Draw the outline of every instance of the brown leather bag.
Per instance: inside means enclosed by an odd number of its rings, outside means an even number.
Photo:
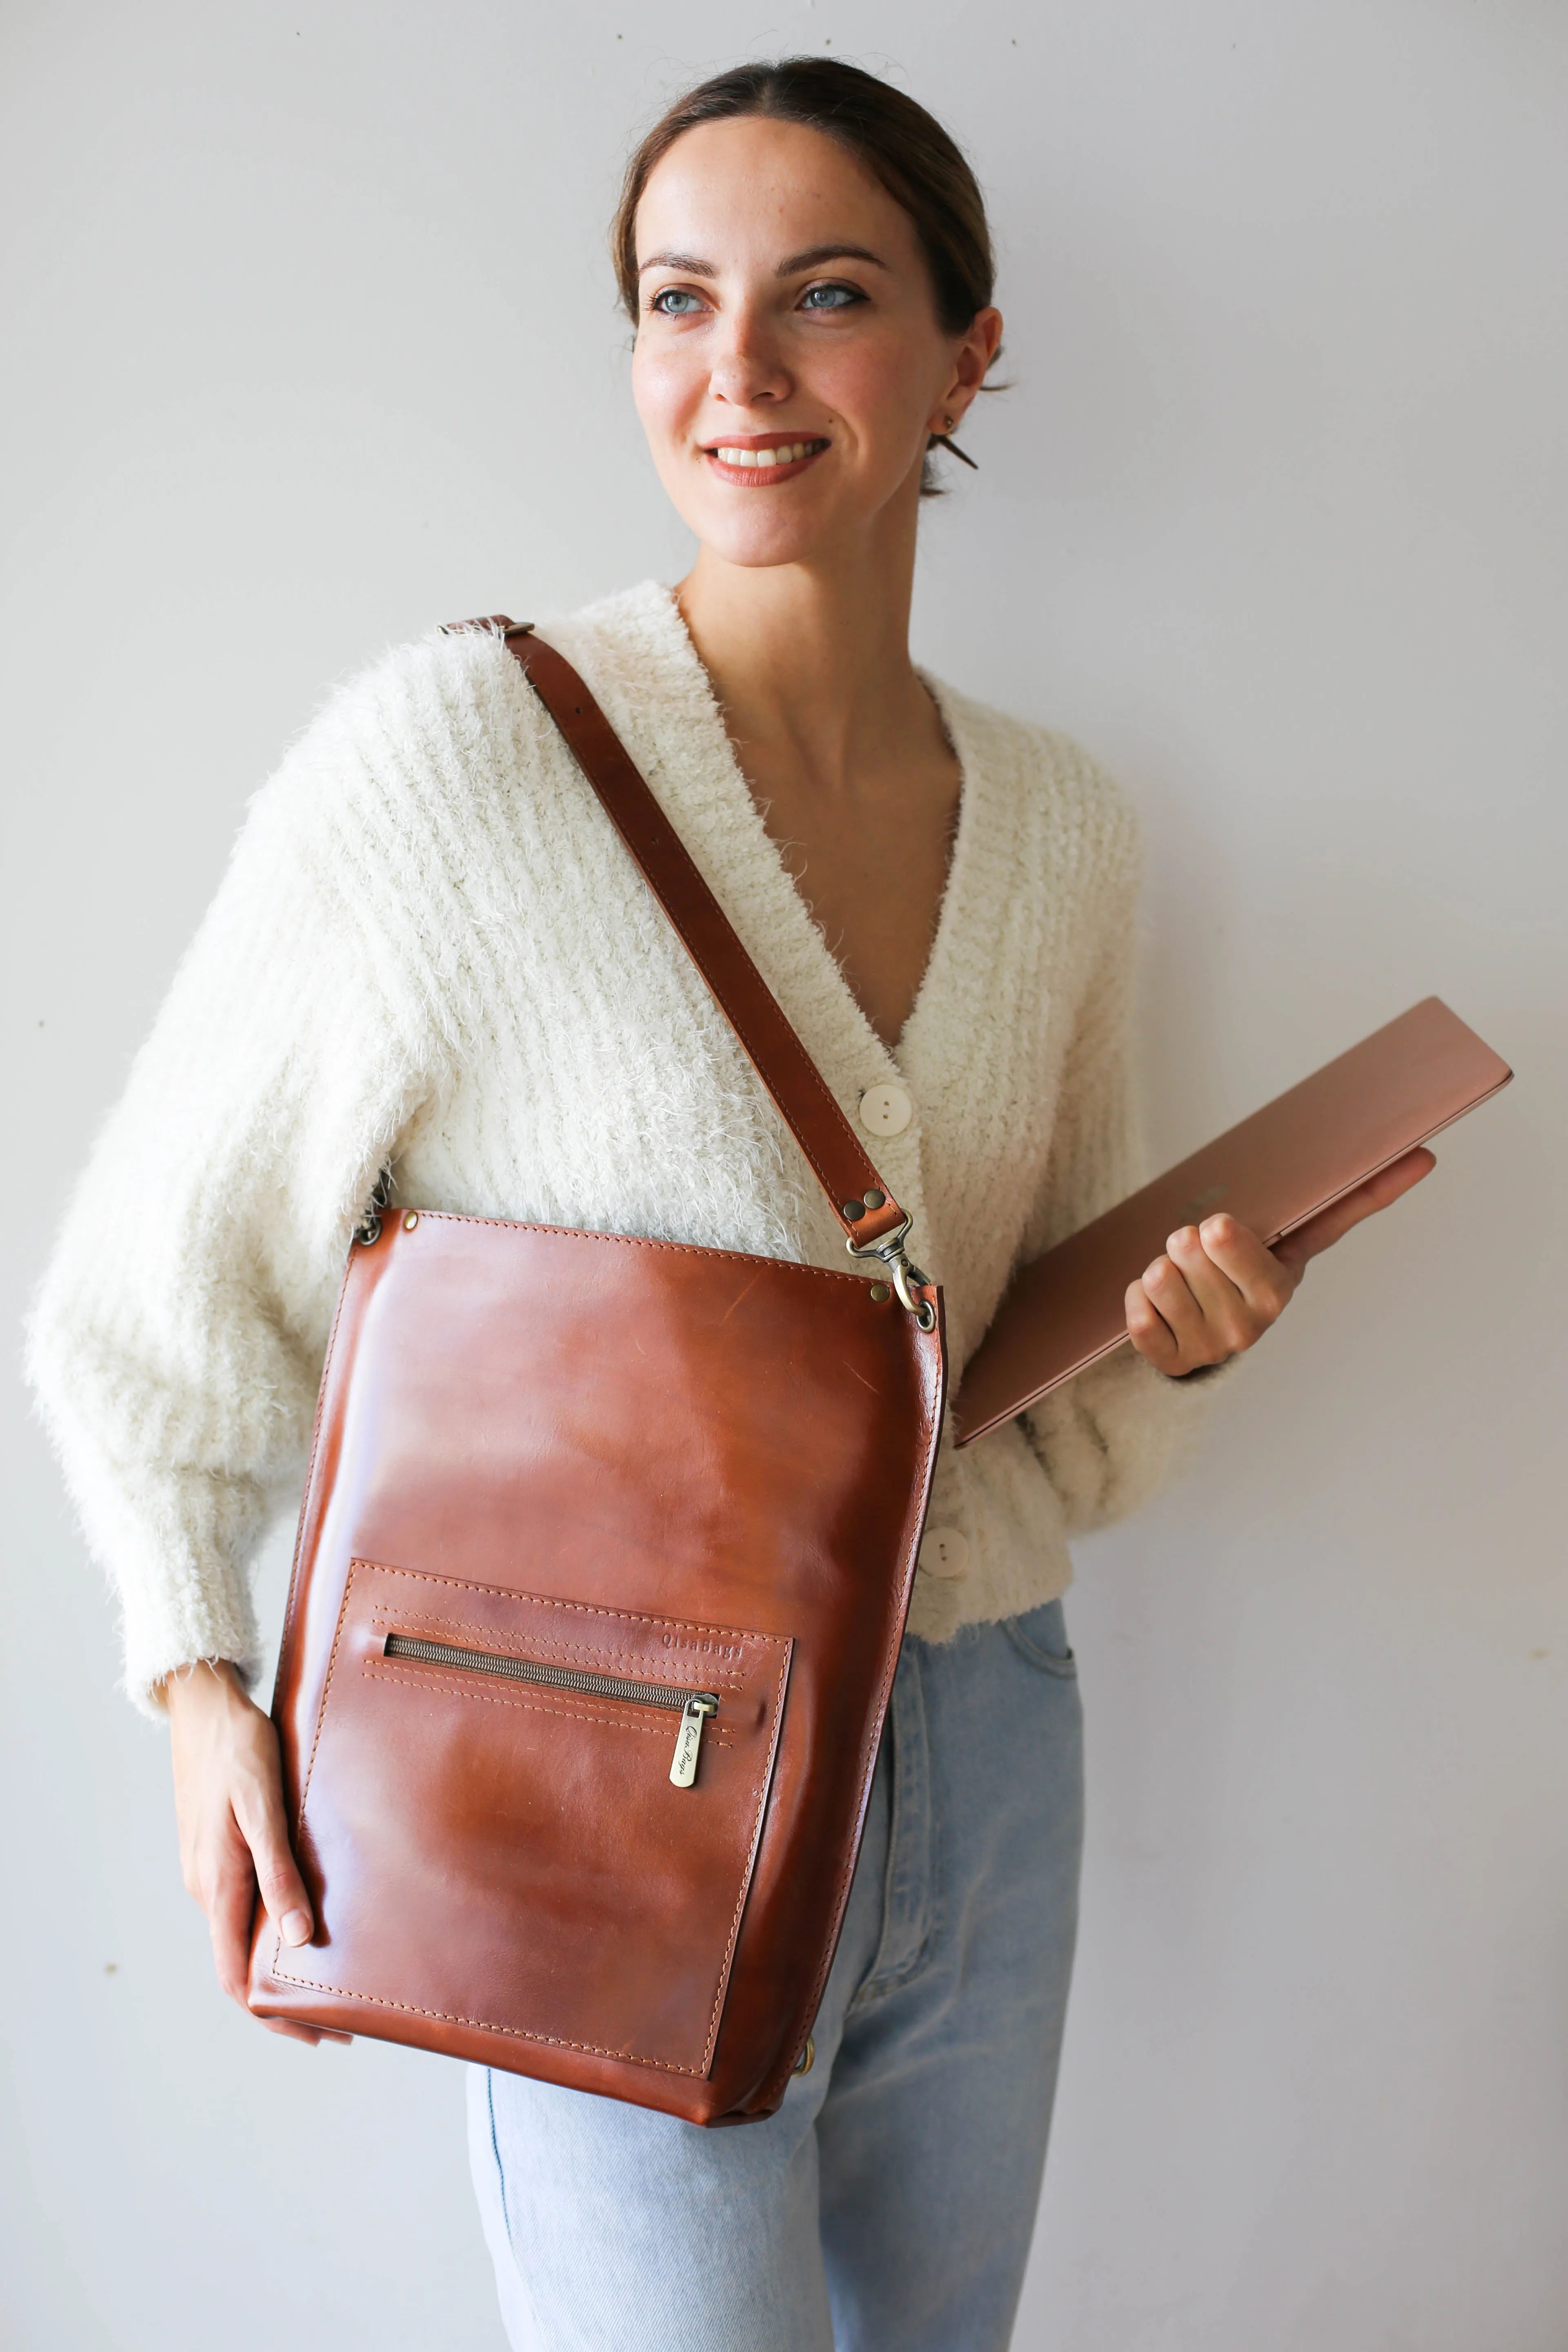
[[[908,1606],[944,1403],[941,1295],[907,1260],[904,1217],[661,810],[580,679],[554,649],[498,615],[475,626],[504,633],[816,1171],[867,1275],[671,1243],[413,1209],[373,1211],[353,1247],[327,1355],[274,1700],[290,1823],[317,1921],[310,1944],[289,1948],[258,1907],[247,1997],[256,2012],[415,2044],[655,2107],[703,2125],[767,2116],[801,2063],[840,1928]]]

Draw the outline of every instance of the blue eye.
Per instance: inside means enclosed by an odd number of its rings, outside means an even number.
[[[651,310],[674,317],[689,316],[703,308],[700,298],[689,289],[676,288],[664,289],[654,297],[649,306]]]
[[[862,302],[866,298],[856,289],[842,285],[819,285],[808,289],[803,297],[801,307],[810,310],[840,310]]]

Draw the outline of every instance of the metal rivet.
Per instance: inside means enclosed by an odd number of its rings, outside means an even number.
[[[813,2035],[808,2035],[805,2048],[793,2071],[795,2075],[804,2075],[809,2074],[815,2063],[815,2040]]]
[[[405,1215],[403,1221],[403,1224],[405,1232],[411,1232],[416,1228],[419,1221],[417,1213],[410,1210]]]
[[[885,1204],[886,1195],[879,1190],[874,1189],[867,1192],[865,1198],[865,1206],[868,1210],[876,1211]]]
[[[885,1283],[879,1282],[871,1284],[869,1294],[872,1302],[879,1305],[887,1303],[891,1297],[891,1286]]]
[[[842,1213],[847,1221],[852,1223],[858,1222],[866,1213],[864,1202],[851,1200],[842,1204]]]

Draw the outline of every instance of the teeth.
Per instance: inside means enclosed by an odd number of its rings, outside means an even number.
[[[792,445],[784,445],[774,449],[749,449],[721,447],[715,452],[721,463],[742,467],[773,467],[800,461],[811,453],[816,445],[810,442],[799,442]]]

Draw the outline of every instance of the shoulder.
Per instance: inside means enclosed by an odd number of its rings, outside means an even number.
[[[298,818],[312,812],[323,819],[363,817],[374,807],[386,812],[409,797],[423,796],[493,759],[503,740],[514,737],[529,699],[499,634],[468,629],[448,635],[435,627],[417,640],[390,646],[363,667],[335,684],[293,742],[257,802],[258,814],[273,804]]]
[[[266,790],[279,799],[362,814],[367,801],[386,812],[410,796],[466,799],[504,777],[514,782],[559,752],[554,730],[504,639],[505,614],[442,622],[416,639],[394,646],[332,688]],[[658,608],[668,601],[652,583],[561,615],[540,614],[525,606],[512,617],[532,621],[594,681],[601,673],[628,671],[636,683]]]
[[[246,834],[287,836],[301,855],[351,852],[353,863],[400,852],[420,836],[462,860],[465,845],[515,806],[516,796],[554,774],[563,759],[560,740],[501,633],[505,616],[437,624],[417,638],[392,646],[331,687],[249,805]],[[614,635],[615,599],[542,626],[552,641],[587,645]]]
[[[1010,803],[1021,833],[1020,852],[1043,859],[1059,875],[1065,868],[1110,887],[1136,887],[1142,856],[1141,829],[1135,803],[1122,786],[1074,738],[979,702],[927,676],[966,774]]]

